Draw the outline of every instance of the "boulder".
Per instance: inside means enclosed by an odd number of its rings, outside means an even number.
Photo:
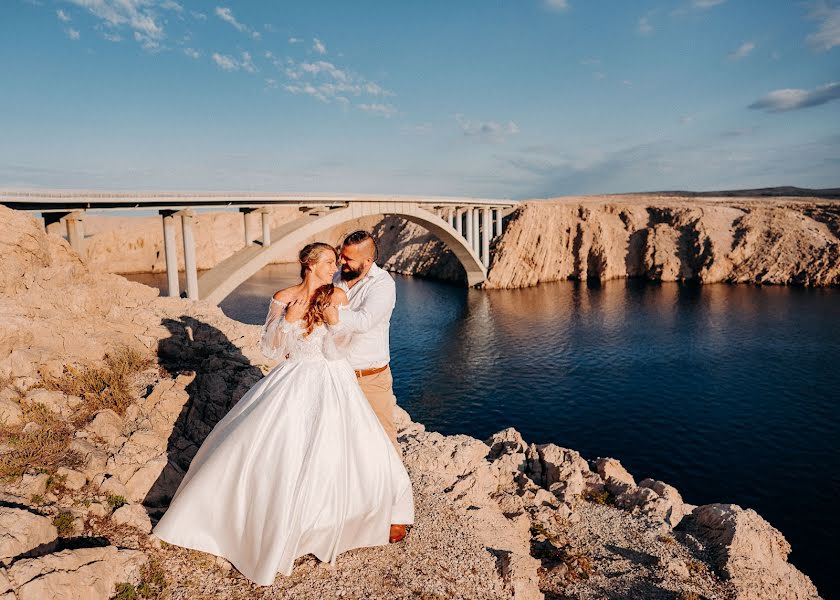
[[[0,426],[17,426],[23,423],[22,409],[16,401],[10,398],[0,397]]]
[[[87,479],[84,473],[76,470],[63,467],[61,467],[56,470],[56,475],[64,478],[64,487],[71,490],[79,490],[86,484]]]
[[[107,546],[63,551],[35,558],[20,560],[8,569],[8,577],[16,592],[18,600],[105,600],[114,594],[116,584],[122,582],[138,583],[140,576],[140,570],[148,559],[143,552],[136,550],[119,549],[114,546]]]
[[[151,532],[152,527],[150,519],[145,509],[140,504],[127,504],[114,511],[110,518],[117,524],[126,524],[136,528],[142,532],[147,534]]]
[[[108,409],[104,409],[97,412],[92,420],[85,429],[95,434],[108,443],[113,445],[121,435],[123,423],[123,419],[112,410]]]
[[[680,528],[688,532],[705,544],[712,554],[714,567],[725,578],[731,580],[737,591],[737,600],[762,600],[770,598],[778,600],[817,600],[819,596],[816,588],[809,578],[786,561],[791,547],[781,533],[751,509],[745,509],[733,504],[711,504],[698,507],[684,519]]]
[[[22,509],[0,506],[0,563],[12,558],[22,555],[36,549],[49,548],[56,540],[58,536],[57,530],[50,519]]]

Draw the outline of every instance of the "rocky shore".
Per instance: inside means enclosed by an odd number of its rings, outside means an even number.
[[[632,476],[613,458],[585,457],[561,444],[530,444],[511,428],[483,440],[431,432],[399,410],[399,442],[414,488],[418,519],[403,544],[345,552],[333,570],[310,556],[299,558],[291,578],[278,577],[270,588],[255,588],[224,559],[164,544],[150,534],[205,436],[225,413],[271,366],[256,349],[259,328],[230,320],[215,306],[158,296],[158,291],[91,267],[58,236],[45,234],[35,218],[0,207],[0,317],[4,326],[0,332],[0,600],[107,598],[441,598],[592,599],[596,598],[765,599],[799,600],[820,598],[810,579],[786,561],[790,548],[783,535],[752,510],[729,504],[692,505],[667,483]],[[507,226],[515,231],[529,208]],[[830,281],[831,275],[812,275],[810,281]]]

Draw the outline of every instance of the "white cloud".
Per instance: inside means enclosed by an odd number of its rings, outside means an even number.
[[[164,0],[160,3],[160,7],[165,10],[169,10],[180,13],[183,12],[183,6],[174,0]]]
[[[292,37],[291,36],[288,40],[288,43],[291,44],[295,44],[302,43],[304,40],[300,38]]]
[[[739,48],[732,52],[727,55],[730,60],[739,60],[744,58],[750,54],[754,49],[756,45],[752,42],[744,42]]]
[[[253,63],[251,54],[248,52],[241,52],[240,59],[227,55],[217,53],[213,53],[211,57],[218,67],[226,71],[232,71],[243,70],[249,73],[256,73],[258,70]]]
[[[122,41],[122,36],[118,34],[106,32],[102,34],[102,36],[105,40],[116,43]]]
[[[548,8],[554,10],[561,11],[568,10],[570,7],[567,0],[544,0],[544,5]]]
[[[239,69],[239,64],[237,60],[230,56],[226,55],[222,55],[217,53],[212,53],[212,59],[218,66],[224,70],[231,71]]]
[[[810,18],[819,22],[817,30],[806,37],[806,40],[811,47],[818,51],[824,52],[840,45],[840,5],[836,6],[831,6],[823,1],[818,3],[808,16]]]
[[[593,74],[593,75],[596,80],[603,80],[607,77],[606,76],[603,72],[597,71]]]
[[[680,117],[680,121],[682,125],[687,125],[693,122],[694,120],[694,116],[692,115],[685,115]]]
[[[252,30],[237,20],[234,16],[231,9],[226,7],[216,7],[214,13],[221,19],[231,25],[239,31],[248,35],[258,41],[261,37],[261,33]]]
[[[68,15],[62,10],[57,10],[56,13],[58,19],[63,22],[70,22],[72,18]]]
[[[397,109],[393,105],[380,103],[366,104],[356,104],[359,109],[370,114],[381,116],[388,118],[397,113]]]
[[[601,64],[601,60],[596,58],[588,58],[580,60],[580,64],[586,66],[595,65],[599,65]]]
[[[722,4],[727,0],[692,0],[692,6],[696,8],[703,9],[710,8]]]
[[[158,21],[157,10],[178,10],[175,6],[181,7],[177,3],[168,1],[158,2],[151,0],[67,0],[71,3],[83,8],[100,20],[104,26],[113,29],[127,28],[133,31],[133,37],[146,50],[152,51],[160,48],[160,43],[165,37],[163,28]],[[111,32],[112,37],[119,34]]]
[[[67,30],[66,28],[66,33],[69,39],[75,41],[80,39],[80,32],[77,30],[72,28],[68,28]]]
[[[192,48],[184,48],[183,51],[185,55],[191,58],[196,59],[200,58],[201,54],[200,52]]]
[[[748,107],[752,109],[762,110],[772,113],[783,112],[802,109],[821,105],[840,98],[840,83],[834,82],[818,87],[813,90],[793,89],[782,89],[771,92]]]
[[[321,55],[325,55],[327,52],[325,45],[317,38],[313,38],[313,45],[312,50]]]
[[[328,75],[337,80],[342,81],[349,81],[349,75],[331,63],[326,61],[319,61],[311,63],[304,62],[300,64],[300,68],[303,72],[315,75],[323,73]]]
[[[208,16],[204,13],[196,11],[190,11],[190,14],[197,20],[206,20]]]
[[[267,78],[264,80],[266,85],[266,89],[275,89],[279,86],[276,80],[272,78]]]
[[[637,32],[641,35],[647,35],[651,34],[654,30],[653,26],[650,23],[648,17],[643,17],[639,19],[637,27]]]
[[[468,137],[473,137],[493,142],[503,142],[509,137],[518,134],[520,130],[517,124],[511,120],[506,123],[501,123],[494,121],[478,121],[468,120],[458,113],[455,117],[461,128],[464,135]]]

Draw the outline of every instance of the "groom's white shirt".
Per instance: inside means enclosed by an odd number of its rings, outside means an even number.
[[[390,362],[389,345],[389,335],[390,319],[396,300],[395,282],[389,273],[373,263],[367,274],[351,288],[340,277],[340,270],[336,274],[333,284],[347,292],[349,309],[341,312],[341,320],[353,333],[350,343],[348,360],[353,368],[358,370],[376,368],[384,366]]]

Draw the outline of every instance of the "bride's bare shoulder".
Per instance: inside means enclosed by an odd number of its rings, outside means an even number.
[[[296,295],[297,287],[299,286],[292,286],[278,291],[273,295],[273,299],[279,302],[283,303],[287,303],[294,299]]]

